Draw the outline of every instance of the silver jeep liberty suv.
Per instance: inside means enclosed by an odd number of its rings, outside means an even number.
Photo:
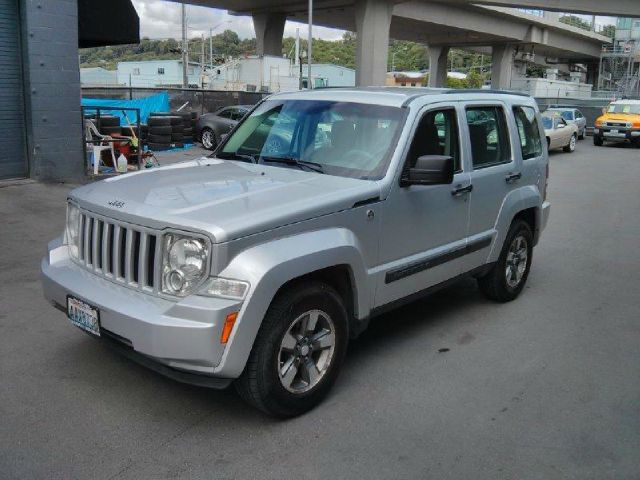
[[[374,316],[462,276],[473,275],[486,296],[501,303],[515,299],[524,287],[531,265],[533,250],[550,215],[546,194],[549,161],[537,104],[529,97],[505,92],[422,89],[371,88],[367,89],[333,89],[277,94],[262,101],[239,123],[211,157],[115,177],[75,189],[69,195],[65,233],[51,242],[42,264],[43,293],[52,304],[65,312],[71,322],[138,362],[175,380],[213,388],[224,388],[233,382],[244,400],[270,414],[283,417],[301,414],[319,403],[336,381],[350,338],[357,336]]]

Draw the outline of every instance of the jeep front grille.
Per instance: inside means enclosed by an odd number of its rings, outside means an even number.
[[[81,211],[78,262],[84,267],[95,274],[129,287],[150,293],[158,293],[160,286],[161,256],[161,235],[154,231],[138,226],[133,226]]]

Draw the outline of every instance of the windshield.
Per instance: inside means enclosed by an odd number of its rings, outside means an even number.
[[[402,108],[344,102],[305,100],[266,100],[244,120],[229,138],[218,155],[224,158],[231,158],[234,154],[254,157],[256,161],[267,163],[274,166],[289,167],[296,161],[313,162],[321,167],[318,171],[332,175],[374,180],[385,176],[396,135],[400,130],[404,116]],[[290,163],[268,163],[278,159],[289,159]]]
[[[640,104],[610,104],[609,106],[608,113],[636,114],[640,114]]]
[[[552,129],[553,127],[553,121],[550,117],[542,116],[542,121],[544,129]]]

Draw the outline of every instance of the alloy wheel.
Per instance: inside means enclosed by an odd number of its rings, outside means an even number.
[[[201,135],[202,146],[203,145],[206,149],[211,149],[213,148],[215,143],[215,139],[212,131],[208,130],[204,130]]]
[[[310,310],[297,317],[290,325],[282,339],[278,356],[278,373],[281,384],[287,391],[298,394],[307,392],[316,386],[326,374],[332,362],[336,343],[335,334],[335,327],[332,319],[327,313],[320,310]]]
[[[513,289],[517,288],[521,282],[526,272],[528,260],[528,245],[527,241],[522,235],[518,235],[513,240],[509,248],[506,259],[505,274],[506,282],[509,287]]]

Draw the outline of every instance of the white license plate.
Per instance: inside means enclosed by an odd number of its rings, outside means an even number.
[[[97,336],[100,336],[99,310],[96,308],[72,296],[67,296],[67,316],[72,323],[78,327],[88,332]]]
[[[610,130],[610,133],[613,134],[618,134],[619,132],[619,130],[615,129]]]

